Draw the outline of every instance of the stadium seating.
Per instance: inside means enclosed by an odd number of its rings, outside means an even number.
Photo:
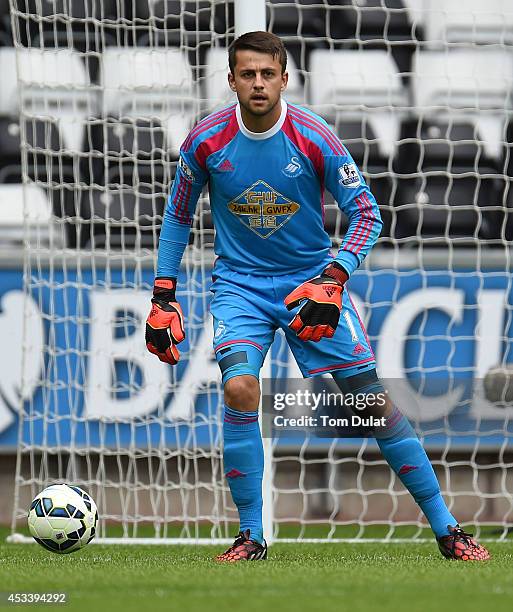
[[[402,86],[398,70],[390,55],[386,51],[374,50],[363,52],[349,50],[333,51],[317,50],[312,52],[310,67],[311,74],[310,97],[313,108],[333,124],[337,123],[339,114],[341,122],[356,117],[360,119],[364,114],[368,116],[368,121],[378,139],[378,145],[385,154],[392,155],[399,132],[399,109],[408,105],[407,93]]]
[[[0,46],[12,46],[12,37],[10,19],[10,15],[9,0],[0,0]]]
[[[301,104],[307,103],[307,96],[301,75],[295,60],[291,54],[288,54],[287,65],[287,71],[289,76],[287,88],[284,96],[286,100],[292,103]]]
[[[163,212],[165,197],[172,179],[171,167],[167,160],[166,134],[157,119],[106,118],[107,120],[100,119],[88,121],[84,134],[84,153],[82,175],[87,182],[98,186],[91,198],[85,193],[80,195],[79,209],[81,217],[92,222],[92,228],[82,227],[78,240],[91,245],[93,240],[97,247],[106,245],[108,215],[114,215],[115,223],[110,227],[108,239],[111,247],[130,244],[135,238],[134,224],[139,224],[149,244],[154,237],[148,235],[144,228],[150,225],[151,218],[158,225]]]
[[[348,220],[346,216],[341,213],[337,203],[330,192],[326,190],[324,196],[324,226],[326,230],[332,238],[332,246],[338,249],[343,239],[348,226]]]
[[[31,46],[51,48],[58,47],[70,47],[70,41],[74,49],[82,51],[91,50],[100,51],[105,40],[115,43],[115,38],[109,30],[112,24],[116,21],[119,11],[123,12],[123,4],[114,0],[54,0],[50,1],[29,0],[25,2],[28,15],[38,16],[37,20],[33,17],[28,25],[32,29]]]
[[[158,191],[151,185],[141,185],[136,187],[124,188],[100,188],[94,187],[76,193],[76,205],[79,216],[85,223],[78,224],[77,231],[77,241],[82,247],[95,249],[130,248],[135,246],[153,248],[159,231],[166,200],[166,194]]]
[[[395,167],[401,174],[395,200],[397,208],[398,236],[406,236],[417,233],[434,238],[450,225],[447,237],[473,240],[478,237],[485,239],[499,239],[501,231],[501,206],[505,185],[501,164],[509,96],[513,75],[513,57],[505,51],[476,47],[446,51],[426,51],[415,54],[413,82],[414,117],[404,122]],[[431,205],[423,207],[421,203],[428,200]]]
[[[394,155],[399,134],[401,113],[408,104],[408,98],[395,63],[387,51],[373,50],[362,52],[354,50],[325,51],[317,50],[312,52],[310,65],[311,75],[310,97],[314,109],[334,126],[341,140],[345,143],[361,169],[381,208],[385,223],[383,235],[387,236],[390,216],[388,209],[392,187],[390,175],[389,161]]]
[[[14,116],[18,114],[18,88],[16,70],[16,60],[14,48],[0,48],[0,73],[2,76],[2,85],[0,88],[0,113]]]
[[[420,28],[416,27],[405,4],[402,0],[333,0],[329,0],[330,7],[329,16],[329,35],[337,48],[369,49],[379,49],[388,51],[392,56],[405,80],[411,68],[411,59],[417,41],[421,39],[422,35]]]
[[[408,11],[402,0],[367,0],[363,2],[356,0],[327,0],[331,8],[329,12],[330,18],[330,35],[337,40],[344,39],[353,39],[361,41],[413,41],[411,23]]]
[[[400,240],[414,235],[450,239],[500,238],[503,231],[513,240],[513,190],[508,187],[513,173],[511,124],[504,145],[513,81],[513,55],[503,47],[513,43],[513,15],[508,0],[470,1],[433,0],[427,9],[423,0],[296,0],[272,0],[267,4],[268,28],[284,38],[289,54],[289,84],[285,99],[310,106],[331,124],[358,163],[379,203],[385,220],[384,236],[394,233]],[[233,7],[207,1],[169,0],[122,2],[115,0],[58,0],[50,2],[27,1],[28,13],[40,13],[39,21],[32,15],[15,16],[32,48],[17,50],[22,92],[18,92],[15,51],[11,45],[9,0],[0,0],[0,185],[21,182],[20,132],[26,132],[27,175],[45,188],[55,214],[76,218],[78,209],[88,222],[78,228],[82,244],[89,220],[97,219],[87,241],[105,241],[105,214],[114,210],[121,228],[161,213],[180,145],[197,118],[235,99],[226,84],[227,58],[224,37]],[[326,226],[337,235],[345,229],[335,203],[327,197]],[[199,205],[195,228],[211,231],[211,216],[204,203]],[[112,246],[125,230],[114,225]],[[98,186],[90,198],[86,194],[89,184]],[[91,89],[91,73],[101,87]],[[149,197],[152,185],[158,196]],[[71,32],[74,50],[68,47]],[[122,25],[129,18],[134,26]],[[20,125],[19,103],[23,111]]]
[[[226,26],[221,5],[214,6],[209,0],[144,0],[134,3],[136,22],[141,33],[138,38],[140,45],[148,44],[168,46],[179,46],[185,39],[188,46],[196,45],[207,42],[211,42],[216,36],[225,32]]]
[[[0,183],[13,182],[21,182],[21,160],[20,137],[20,127],[18,115],[18,95],[14,49],[8,49],[0,48],[0,73],[2,77],[2,85],[0,89]]]
[[[171,47],[181,48],[186,56],[196,81],[203,77],[207,51],[214,46],[225,43],[225,37],[227,18],[229,14],[233,23],[233,3],[215,3],[208,0],[141,0],[133,4],[133,17],[137,25],[135,29],[138,46]]]
[[[498,232],[502,240],[513,241],[513,120],[511,120],[507,126],[506,135],[503,151],[503,157],[501,169],[505,176],[504,190],[500,193],[501,197],[498,201],[498,205],[503,204],[500,217],[499,230]]]
[[[130,37],[132,29],[123,27],[123,19],[126,18],[125,3],[113,0],[25,0],[22,14],[18,18],[18,27],[23,45],[33,48],[49,49],[62,48],[73,49],[84,54],[81,58],[92,82],[97,82],[99,63],[98,55],[106,45],[126,44],[126,39]]]
[[[16,172],[17,177],[16,182],[21,182],[21,160],[20,137],[20,129],[19,120],[15,117],[4,115],[0,115],[0,183],[12,182],[7,178]]]
[[[426,34],[431,46],[449,43],[504,44],[513,45],[513,13],[510,0],[488,0],[484,2],[480,0],[431,0],[428,11],[426,11]]]
[[[513,57],[506,52],[474,47],[447,51],[426,51],[416,53],[412,83],[415,108],[414,116],[404,121],[394,169],[399,173],[398,186],[394,201],[397,217],[397,234],[399,238],[419,234],[425,237],[473,241],[477,238],[486,239],[498,238],[500,226],[499,206],[504,183],[499,171],[506,117],[506,105],[513,75]]]
[[[438,116],[449,113],[453,117],[464,118],[474,124],[484,144],[487,155],[494,158],[500,157],[506,117],[510,105],[509,96],[513,83],[513,55],[505,51],[487,48],[472,47],[464,49],[453,49],[449,51],[426,51],[416,53],[414,62],[413,87],[413,101],[418,113],[424,116]]]
[[[420,122],[414,119],[404,123],[396,163],[401,172],[397,180],[397,190],[394,197],[395,213],[397,224],[395,235],[399,239],[414,236],[421,236],[444,242],[458,240],[469,243],[478,238],[487,239],[493,238],[497,229],[498,217],[496,207],[499,196],[499,177],[492,161],[483,154],[483,143],[476,139],[476,134],[472,125],[467,123],[448,123],[433,119]]]
[[[197,205],[191,232],[189,239],[189,244],[194,244],[198,246],[198,248],[208,248],[212,249],[214,245],[215,234],[210,205],[209,194],[207,193],[202,197],[201,197]]]
[[[412,25],[411,33],[414,40],[418,40],[420,41],[425,40],[426,36],[425,32],[426,10],[427,8],[425,0],[403,0],[404,5],[408,11],[408,18]]]
[[[56,85],[54,89],[40,87],[36,79],[38,71],[46,70],[45,74],[40,74],[38,79],[46,78],[44,75],[53,68],[44,65],[45,61],[38,62],[33,68],[29,70],[30,63],[35,59],[40,60],[40,53],[33,54],[25,49],[19,49],[20,68],[24,83],[21,102],[24,107],[24,127],[27,146],[27,160],[29,176],[34,176],[35,172],[53,174],[53,169],[61,168],[61,174],[54,176],[55,180],[64,180],[69,177],[66,167],[73,165],[59,129],[61,119],[69,119],[68,125],[71,129],[72,143],[75,129],[74,117],[73,94],[68,91],[68,97],[64,96],[60,105],[55,109],[52,101],[58,93],[58,80],[54,76],[53,81]],[[0,53],[0,71],[3,81],[0,90],[0,182],[21,182],[21,163],[20,136],[22,128],[19,117],[19,98],[16,77],[16,61],[14,48],[1,48]],[[49,114],[59,116],[57,121]],[[62,70],[63,66],[59,65],[58,69]]]
[[[325,22],[326,10],[323,6],[323,3],[316,0],[298,0],[294,3],[289,0],[270,0],[267,9],[267,14],[268,28],[277,35],[284,38],[294,36],[323,38],[325,35]]]
[[[0,53],[0,71],[4,77],[5,86],[0,89],[0,112],[2,116],[0,123],[0,183],[19,183],[22,179],[20,144],[21,129],[25,132],[26,146],[26,177],[43,187],[56,217],[67,218],[74,216],[73,191],[80,182],[78,158],[81,147],[82,123],[87,115],[95,106],[94,95],[87,89],[89,81],[78,53],[66,49],[48,50],[19,48],[17,57],[22,85],[21,92],[17,91],[16,74],[16,51],[12,48],[1,48]],[[69,223],[65,223],[62,227],[68,235],[68,243],[72,246],[75,242]],[[20,102],[22,110],[21,123],[18,117]]]
[[[296,65],[302,69],[306,67],[310,51],[315,48],[326,48],[326,28],[327,10],[323,3],[316,0],[298,0],[294,2],[287,0],[271,0],[267,5],[267,21],[269,30],[282,38],[288,50],[289,56],[293,58]]]
[[[210,48],[206,55],[206,68],[204,77],[201,81],[202,91],[202,98],[205,97],[204,111],[209,112],[215,109],[226,105],[235,100],[235,95],[230,89],[227,82],[228,64],[227,50],[220,48]]]
[[[92,120],[86,124],[84,136],[85,165],[83,174],[88,182],[102,184],[109,182],[108,177],[117,177],[116,183],[132,184],[132,176],[144,177],[148,180],[162,181],[164,176],[164,161],[166,157],[166,136],[159,121],[150,119],[112,118]]]
[[[19,184],[5,185],[0,185],[0,226],[2,230],[0,234],[0,247],[12,246],[21,246],[25,237],[25,229],[24,224],[28,224],[29,229],[37,227],[38,238],[48,242],[51,234],[53,240],[57,240],[58,236],[52,224],[52,217],[51,208],[43,190],[34,185],[24,185]],[[24,200],[23,195],[24,189],[26,196],[26,208],[24,208]]]
[[[102,82],[104,89],[102,114],[106,116],[159,117],[167,133],[168,147],[172,155],[177,158],[180,146],[193,124],[199,109],[199,98],[196,86],[193,81],[191,68],[185,56],[177,49],[158,49],[140,48],[128,49],[111,47],[105,50],[102,56],[101,64]]]
[[[34,118],[25,120],[24,124],[26,143],[27,171],[28,177],[34,180],[61,182],[73,182],[74,178],[73,169],[73,160],[68,156],[63,154],[63,143],[56,124],[51,118]],[[0,115],[0,183],[17,183],[22,181],[21,148],[21,143],[20,139],[21,131],[20,121],[17,117]]]
[[[81,143],[82,123],[85,117],[96,109],[97,103],[95,95],[89,86],[89,80],[79,54],[73,50],[63,49],[46,50],[40,49],[18,49],[17,56],[20,78],[23,85],[21,91],[21,103],[25,113],[41,116],[55,116],[59,121],[60,129],[67,147],[78,151]],[[3,53],[9,53],[11,61],[15,62],[14,49],[2,49]]]

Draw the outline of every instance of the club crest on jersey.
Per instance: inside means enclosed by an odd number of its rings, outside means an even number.
[[[340,184],[350,188],[355,188],[361,185],[361,181],[358,172],[354,163],[346,163],[338,168],[339,182]]]
[[[194,174],[189,166],[185,161],[181,155],[180,155],[178,164],[185,178],[188,182],[194,182],[195,179]]]
[[[214,336],[215,340],[219,340],[224,334],[226,330],[226,328],[223,320],[219,320]]]
[[[228,204],[228,210],[238,218],[240,222],[262,238],[267,238],[287,223],[292,216],[300,209],[300,205],[288,199],[262,180],[258,180]]]
[[[282,169],[282,173],[286,176],[290,178],[294,178],[302,174],[303,170],[298,157],[292,156],[289,163]]]

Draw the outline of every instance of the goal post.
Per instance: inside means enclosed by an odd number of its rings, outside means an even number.
[[[0,446],[18,447],[11,541],[22,541],[27,508],[35,494],[52,482],[71,482],[87,490],[97,502],[101,521],[97,541],[119,543],[223,543],[232,541],[238,522],[222,466],[222,392],[218,368],[212,353],[212,326],[209,310],[214,231],[207,192],[200,199],[179,276],[177,295],[185,314],[187,336],[178,366],[170,369],[145,350],[143,332],[155,270],[158,236],[181,141],[197,120],[234,99],[226,83],[228,44],[241,32],[266,28],[282,37],[289,52],[288,101],[307,106],[324,117],[351,151],[380,205],[385,227],[379,243],[348,286],[375,349],[379,373],[425,444],[452,512],[480,537],[505,539],[513,526],[512,477],[513,410],[497,373],[511,370],[513,338],[511,268],[511,107],[513,68],[507,30],[513,22],[513,10],[472,7],[472,21],[458,13],[458,2],[377,2],[180,0],[176,2],[26,2],[10,0],[15,48],[0,48],[0,72],[6,76],[0,92],[0,116],[15,118],[19,125],[22,164],[0,164],[1,195],[23,193],[23,249],[8,255],[18,267],[11,284],[0,280],[0,330],[23,329],[21,350],[4,361],[0,395]],[[290,437],[262,422],[266,463],[263,486],[265,535],[269,542],[431,541],[425,520],[370,438],[319,437],[310,432]],[[282,334],[277,333],[261,381],[284,380],[293,390],[302,378]],[[348,223],[327,192],[324,222],[337,249]]]

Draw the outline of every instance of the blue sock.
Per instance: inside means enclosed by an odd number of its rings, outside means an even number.
[[[264,464],[263,447],[257,412],[243,412],[232,409],[225,405],[223,430],[224,440],[224,463],[225,475],[228,481],[233,500],[239,512],[240,530],[250,529],[251,539],[263,543],[262,506],[262,483]]]
[[[457,521],[448,509],[442,497],[438,481],[428,457],[417,436],[407,419],[398,409],[394,408],[393,412],[386,420],[386,426],[375,430],[375,437],[383,455],[391,467],[414,498],[427,518],[436,537],[440,537],[448,534],[447,525],[456,526]]]

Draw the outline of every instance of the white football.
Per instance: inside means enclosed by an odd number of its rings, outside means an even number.
[[[56,553],[71,553],[83,547],[93,539],[96,532],[98,517],[97,507],[93,500],[85,491],[73,485],[61,484],[56,484],[48,487],[39,493],[32,502],[28,513],[28,525],[30,533],[37,542],[46,549]]]

